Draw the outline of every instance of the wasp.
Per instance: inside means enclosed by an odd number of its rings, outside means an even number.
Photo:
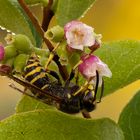
[[[39,59],[37,55],[33,54],[29,58],[25,67],[22,78],[16,77],[12,72],[11,68],[3,64],[0,68],[0,73],[1,75],[5,75],[31,91],[31,94],[26,92],[27,91],[22,91],[12,84],[10,86],[26,95],[30,96],[47,104],[51,105],[55,105],[57,109],[63,112],[71,114],[78,113],[81,111],[91,112],[95,109],[97,101],[96,102],[97,89],[98,91],[99,75],[97,71],[96,72],[96,83],[95,87],[88,81],[82,86],[77,85],[79,84],[74,84],[70,81],[73,79],[75,72],[72,70],[69,77],[66,82],[62,84],[58,74],[55,71],[47,70],[41,65]],[[52,81],[50,78],[50,75],[54,77],[57,80]],[[103,93],[103,89],[102,87],[101,93],[100,100],[101,98]]]

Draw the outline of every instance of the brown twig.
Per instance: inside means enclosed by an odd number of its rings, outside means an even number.
[[[36,29],[40,35],[41,36],[48,47],[51,52],[53,50],[53,46],[50,42],[49,40],[44,37],[44,32],[40,25],[39,24],[37,20],[30,10],[27,6],[25,2],[23,1],[25,0],[18,0],[19,3],[29,17]]]
[[[29,17],[36,29],[43,39],[49,50],[52,51],[54,47],[53,46],[50,41],[46,38],[44,36],[44,32],[40,25],[39,24],[37,20],[30,10],[27,6],[25,2],[23,1],[25,0],[18,0],[19,3]],[[61,75],[64,80],[66,80],[68,77],[68,73],[66,67],[61,65],[61,63],[59,61],[59,56],[57,55],[55,55],[53,59],[56,63],[57,64]]]
[[[49,2],[46,8],[45,6],[43,9],[43,16],[42,25],[42,29],[45,31],[47,31],[49,24],[51,20],[54,15],[53,11],[51,9],[52,3],[53,5],[53,0],[49,0]]]

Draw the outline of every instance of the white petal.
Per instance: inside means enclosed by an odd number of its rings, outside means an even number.
[[[105,76],[110,78],[111,76],[112,78],[112,73],[108,66],[104,63],[101,61],[99,61],[97,65],[98,68],[96,69],[98,70],[100,75]]]

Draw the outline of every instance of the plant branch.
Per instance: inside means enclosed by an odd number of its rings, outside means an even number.
[[[29,17],[36,29],[40,35],[41,36],[48,47],[49,50],[52,51],[54,47],[53,46],[48,39],[44,37],[44,32],[40,25],[39,24],[36,18],[32,13],[28,7],[27,6],[25,2],[23,1],[25,0],[18,0],[19,3]]]
[[[47,31],[49,24],[51,20],[54,15],[54,13],[51,9],[52,3],[53,5],[53,0],[49,0],[49,2],[46,8],[45,6],[43,9],[43,16],[42,25],[42,29],[45,31]]]
[[[25,2],[23,1],[25,0],[18,0],[19,3],[29,17],[36,29],[44,41],[50,51],[50,53],[53,49],[54,48],[50,41],[46,38],[44,36],[44,32],[40,25],[39,24],[37,20],[30,10],[27,6]],[[54,58],[53,59],[56,63],[58,65],[59,71],[63,79],[66,80],[68,77],[68,73],[66,67],[61,65],[61,63],[59,61],[59,56],[55,54]]]

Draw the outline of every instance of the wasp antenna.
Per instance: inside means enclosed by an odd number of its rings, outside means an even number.
[[[13,83],[10,83],[9,86],[15,90],[16,90],[22,93],[23,94],[27,95],[34,98],[35,97],[31,95],[26,93],[27,92],[23,91],[15,86]]]
[[[93,101],[97,100],[96,99],[97,91],[98,91],[99,79],[99,74],[97,70],[96,71],[96,82],[95,89],[95,93]]]
[[[99,100],[97,103],[100,103],[104,93],[104,80],[102,79],[101,92]]]
[[[23,94],[35,99],[48,104],[50,103],[45,100],[40,99],[35,96],[29,94],[24,91],[23,91],[18,88],[13,84],[9,84],[9,86],[15,90],[19,91],[19,92],[23,93]]]

